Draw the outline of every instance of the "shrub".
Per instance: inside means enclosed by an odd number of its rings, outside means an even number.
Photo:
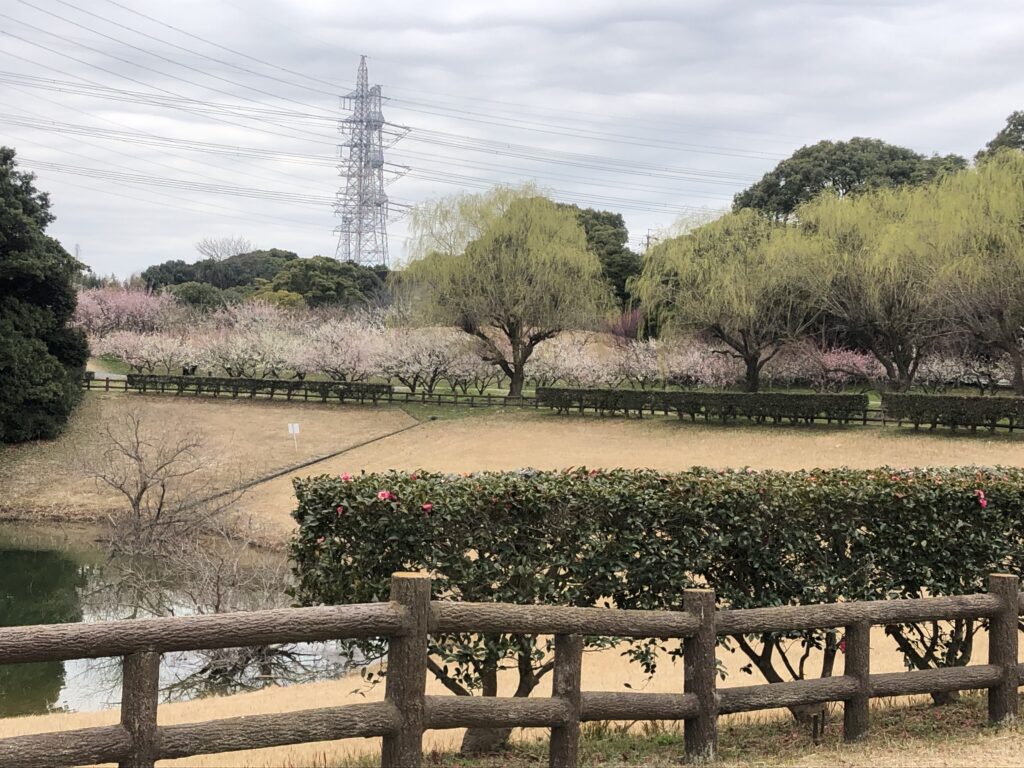
[[[299,529],[291,546],[301,604],[361,602],[387,599],[389,576],[394,571],[427,570],[433,575],[435,596],[463,600],[678,610],[683,589],[698,582],[711,585],[724,605],[740,608],[847,600],[963,594],[980,590],[990,571],[1020,572],[1024,547],[1024,470],[967,468],[902,470],[719,471],[699,468],[670,475],[648,470],[483,473],[465,476],[419,473],[307,478],[295,481]],[[434,674],[453,692],[492,691],[491,678],[500,666],[519,666],[519,695],[527,695],[551,666],[547,646],[530,635],[473,636],[433,636]],[[740,649],[770,682],[805,676],[800,657],[811,648],[824,648],[823,674],[829,675],[840,647],[838,630],[731,638],[724,641],[731,650]],[[900,644],[910,665],[921,668],[968,663],[977,621],[940,624],[887,628]],[[656,662],[652,645],[637,644],[630,653],[650,670]],[[364,658],[379,658],[383,644],[359,643]]]
[[[708,420],[714,418],[724,422],[741,417],[760,423],[767,422],[813,423],[818,418],[844,423],[864,413],[868,405],[868,397],[863,394],[835,394],[757,393],[680,391],[647,391],[584,389],[537,388],[538,403],[565,413],[575,409],[582,413],[586,409],[596,410],[600,413],[631,412],[642,414],[643,410],[657,410],[676,413],[681,418],[688,416],[694,421],[699,415]]]
[[[329,399],[371,401],[376,402],[394,389],[390,385],[355,382],[309,381],[294,379],[265,379],[127,374],[127,387],[145,392],[152,390],[163,392],[169,389],[179,394],[189,391],[199,394],[204,392],[217,394],[224,393],[236,398],[240,395],[254,397],[258,394],[267,394],[271,396],[282,392],[290,400],[297,393],[312,393],[325,401]]]
[[[986,427],[993,432],[998,424],[1003,423],[1010,427],[1019,426],[1024,419],[1024,398],[1014,397],[959,396],[943,395],[895,393],[886,393],[883,397],[883,407],[888,418],[911,422],[916,428],[925,423],[932,429],[941,424],[952,428],[969,427],[974,430],[980,427]]]

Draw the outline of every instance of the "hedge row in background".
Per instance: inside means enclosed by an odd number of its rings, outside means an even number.
[[[818,418],[841,423],[863,417],[868,406],[867,394],[783,393],[769,392],[751,393],[653,390],[649,391],[601,389],[537,388],[538,405],[556,408],[560,413],[593,409],[601,413],[634,412],[641,416],[644,411],[658,411],[675,413],[681,418],[688,415],[693,421],[699,416],[724,422],[742,417],[760,423],[767,422],[813,423]]]
[[[645,470],[486,473],[464,476],[421,473],[308,478],[296,481],[298,532],[292,546],[299,602],[306,604],[386,600],[391,572],[427,569],[434,576],[435,596],[465,600],[678,610],[683,590],[695,583],[713,586],[722,604],[739,608],[834,601],[959,594],[980,591],[989,572],[1020,573],[1024,548],[1024,470],[968,468],[900,470],[720,471],[700,468],[669,474]],[[444,661],[434,672],[453,691],[484,688],[496,666],[520,662],[520,695],[527,695],[545,669],[545,654],[534,636],[435,637],[433,651]],[[798,659],[809,644],[824,649],[826,674],[837,658],[841,637],[838,630],[740,638],[731,641],[771,682],[805,675]],[[920,668],[968,663],[978,621],[889,628],[912,666]],[[644,665],[653,663],[648,647],[634,646],[633,652]],[[358,648],[368,658],[383,648],[365,643]]]
[[[888,418],[912,423],[916,428],[924,424],[932,428],[942,425],[954,428],[967,427],[974,429],[984,427],[992,431],[1001,423],[1012,429],[1024,423],[1024,398],[933,395],[928,394],[888,393],[883,396],[883,407]]]
[[[258,394],[272,396],[283,394],[289,400],[297,395],[318,397],[325,401],[329,399],[367,401],[376,402],[393,391],[392,385],[357,382],[311,381],[296,379],[255,379],[191,376],[178,376],[139,374],[127,374],[127,387],[145,392],[152,391],[219,395],[225,393],[236,399],[240,394],[254,397]]]

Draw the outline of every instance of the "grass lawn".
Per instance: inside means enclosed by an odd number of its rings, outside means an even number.
[[[872,712],[871,733],[863,743],[848,745],[842,742],[842,711],[836,707],[822,737],[815,743],[808,729],[787,719],[761,717],[738,720],[723,719],[719,725],[719,759],[714,765],[750,768],[757,766],[869,766],[873,768],[960,766],[1019,766],[1024,764],[1024,727],[1020,723],[1000,728],[988,725],[984,695],[967,693],[959,702],[941,708],[924,703],[875,707]],[[595,723],[584,725],[580,753],[580,765],[612,768],[678,766],[684,762],[684,741],[680,723],[655,723],[637,724],[627,731],[622,725]],[[429,751],[425,756],[424,765],[466,768],[533,768],[547,763],[547,741],[514,739],[509,749],[495,756],[470,759],[453,752]],[[377,754],[326,764],[332,768],[368,768],[379,765]]]

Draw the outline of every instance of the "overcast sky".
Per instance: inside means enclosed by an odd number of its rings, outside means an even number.
[[[733,196],[799,147],[825,138],[876,137],[926,153],[973,155],[1024,102],[1024,8],[1018,0],[837,2],[536,0],[507,2],[301,0],[3,0],[0,17],[0,143],[13,146],[52,197],[57,220],[50,231],[97,272],[125,276],[168,258],[196,259],[193,243],[204,236],[243,235],[260,247],[287,248],[303,256],[335,254],[333,199],[341,182],[336,168],[337,120],[345,115],[338,98],[353,88],[360,54],[368,55],[370,82],[382,84],[387,121],[411,130],[387,152],[390,198],[405,205],[497,184],[534,180],[558,199],[624,213],[634,244],[685,214],[727,206]],[[392,262],[403,259],[407,217],[389,224]]]

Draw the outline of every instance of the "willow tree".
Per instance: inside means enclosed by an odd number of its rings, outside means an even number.
[[[502,187],[481,195],[459,195],[431,203],[417,211],[413,220],[412,260],[397,279],[397,287],[410,303],[412,318],[423,325],[453,325],[478,340],[482,359],[500,368],[510,380],[510,397],[521,397],[527,362],[537,345],[565,330],[593,327],[604,318],[613,305],[611,287],[602,275],[601,261],[588,247],[585,234],[572,210],[560,207],[528,186],[519,188]]]
[[[877,190],[854,197],[822,196],[796,209],[800,235],[790,238],[789,248],[795,253],[801,253],[819,307],[841,325],[853,342],[870,351],[886,371],[889,386],[897,391],[910,388],[919,364],[949,330],[949,307],[939,288],[939,277],[945,261],[940,211],[940,185],[934,185]]]
[[[948,178],[940,185],[936,221],[946,261],[941,283],[942,294],[949,301],[953,323],[968,334],[976,344],[999,355],[1005,355],[1012,365],[1014,373],[1013,384],[1016,393],[1024,394],[1024,229],[1024,151],[1003,150],[988,156],[975,170]]]
[[[729,353],[743,361],[746,369],[745,386],[748,391],[758,391],[761,370],[785,345],[802,334],[815,317],[810,307],[805,269],[790,249],[778,247],[787,227],[752,209],[742,209],[659,244],[648,253],[643,273],[634,285],[634,292],[656,317],[659,327],[668,332],[696,332],[728,347]]]

